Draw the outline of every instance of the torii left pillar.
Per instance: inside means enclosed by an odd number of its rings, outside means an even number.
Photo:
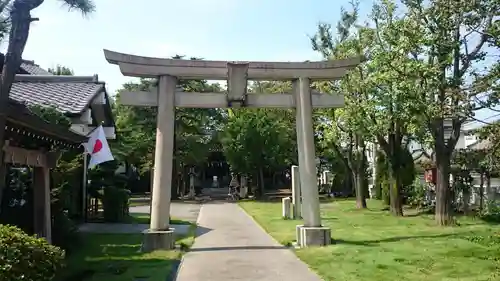
[[[142,247],[142,251],[146,252],[159,249],[173,249],[175,245],[174,229],[170,227],[170,214],[171,190],[173,163],[174,143],[175,101],[175,92],[177,84],[177,78],[172,76],[159,76],[158,97],[157,124],[156,140],[152,194],[150,228],[144,232],[144,238]]]

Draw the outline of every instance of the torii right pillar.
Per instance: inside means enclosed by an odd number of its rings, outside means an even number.
[[[312,99],[309,78],[298,78],[294,83],[296,113],[297,139],[300,181],[300,187],[302,198],[302,216],[304,221],[304,225],[298,225],[296,234],[297,246],[301,247],[320,246],[331,244],[331,232],[330,228],[322,226],[321,222],[319,198],[319,194],[317,182],[316,163],[313,122],[312,109]]]

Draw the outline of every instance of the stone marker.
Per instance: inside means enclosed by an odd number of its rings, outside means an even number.
[[[248,184],[246,176],[243,176],[242,174],[240,181],[241,181],[240,184],[241,185],[240,190],[240,198],[246,198],[248,194]]]
[[[291,209],[291,199],[290,197],[286,197],[282,199],[282,217],[285,219],[290,219],[292,218]]]
[[[331,172],[327,170],[328,171],[323,171],[322,174],[322,184],[330,184],[332,176],[332,173]]]
[[[189,184],[189,189],[188,198],[191,199],[195,197],[195,187],[194,189],[195,181],[195,176],[192,172],[190,175]]]
[[[299,167],[295,165],[293,165],[291,171],[292,169],[292,199],[293,215],[293,219],[300,219],[302,214],[301,205],[301,193],[300,184],[299,171]]]
[[[301,233],[301,228],[304,226],[302,225],[296,225],[296,246],[300,248],[301,246],[302,248]]]

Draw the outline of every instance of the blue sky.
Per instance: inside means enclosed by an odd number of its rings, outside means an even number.
[[[103,49],[147,56],[168,57],[178,54],[214,60],[230,60],[291,61],[320,60],[322,56],[312,51],[308,35],[314,34],[318,22],[322,21],[334,24],[339,20],[340,7],[349,5],[349,0],[198,0],[185,0],[179,1],[157,0],[139,1],[133,5],[131,1],[115,0],[95,0],[98,11],[84,18],[78,11],[69,13],[60,1],[48,0],[33,12],[33,16],[41,19],[33,23],[24,55],[25,59],[33,60],[44,68],[54,67],[59,64],[72,68],[76,75],[99,75],[100,80],[107,82],[108,91],[112,94],[124,83],[133,79],[121,74],[117,66],[108,64],[104,58]],[[372,0],[361,0],[361,14],[367,14],[371,9]],[[493,113],[485,111],[479,114],[477,118],[484,118]]]
[[[110,65],[104,60],[102,49],[106,48],[111,50],[147,56],[167,57],[177,54],[215,60],[260,60],[289,61],[318,60],[322,58],[312,50],[308,36],[314,34],[318,21],[337,22],[341,6],[349,3],[344,0],[311,0],[307,1],[289,0],[186,0],[178,1],[156,0],[144,1],[143,5],[122,4],[128,2],[121,0],[95,0],[98,11],[84,19],[79,12],[68,13],[58,0],[46,0],[44,4],[32,13],[41,20],[33,23],[24,58],[33,60],[44,67],[50,67],[59,63],[74,69],[76,75],[90,75],[97,73],[101,79],[107,82],[110,91],[114,91],[131,78],[123,77],[116,66]]]

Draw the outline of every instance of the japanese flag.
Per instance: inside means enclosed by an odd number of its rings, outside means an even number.
[[[89,161],[88,168],[90,169],[104,162],[113,161],[114,159],[107,142],[104,131],[102,126],[100,126],[89,135],[89,139],[86,146],[87,153],[91,156]]]

